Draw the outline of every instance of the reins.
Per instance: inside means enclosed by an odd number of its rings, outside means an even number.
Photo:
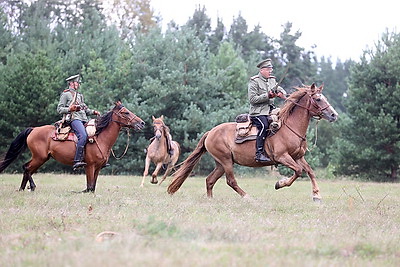
[[[126,146],[124,151],[121,155],[117,157],[115,154],[113,149],[111,147],[111,152],[114,158],[118,160],[122,159],[125,155],[126,154],[129,147],[130,135],[129,127],[131,122],[137,117],[134,113],[133,115],[135,115],[130,119],[129,119],[128,123],[126,123],[116,120],[111,119],[110,121],[117,123],[121,128],[126,128],[127,134],[127,141]],[[105,158],[102,150],[101,150],[96,138],[95,137],[95,142],[102,155],[103,158]],[[122,108],[117,112],[113,111],[113,113],[120,117],[122,116],[121,113]]]
[[[119,160],[123,158],[127,152],[129,146],[130,134],[129,128],[126,127],[127,135],[127,143],[124,151],[119,157],[115,156],[115,154],[112,148],[111,147],[111,152],[115,159]]]
[[[323,111],[331,106],[330,104],[322,108],[320,108],[313,98],[313,94],[309,95],[310,94],[305,93],[302,97],[297,100],[299,101],[307,94],[309,97],[310,101],[308,102],[309,104],[308,106],[304,106],[290,99],[286,99],[291,102],[295,105],[304,109],[308,110],[309,113],[313,112],[310,107],[313,106],[317,108],[318,110],[316,114],[311,116],[314,117],[318,116],[317,121],[315,127],[315,140],[312,148],[310,149],[309,150],[307,146],[307,150],[311,152],[316,146],[317,142],[318,126],[319,121],[322,119],[321,113],[322,115]],[[285,126],[303,141],[306,141],[306,136],[303,137],[295,131],[284,121],[282,121]]]

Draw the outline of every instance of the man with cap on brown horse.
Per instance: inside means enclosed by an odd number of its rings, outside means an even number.
[[[267,134],[268,126],[269,128],[268,116],[274,107],[274,98],[277,97],[285,98],[286,92],[276,81],[275,77],[273,75],[272,77],[273,67],[271,59],[265,59],[258,64],[259,72],[258,74],[250,78],[248,85],[248,97],[250,105],[250,110],[249,112],[252,123],[257,127],[258,131],[256,142],[256,151],[255,160],[258,162],[268,162],[272,160],[265,154],[264,145]]]
[[[73,170],[86,166],[86,164],[83,159],[84,159],[84,148],[87,141],[87,135],[86,130],[84,125],[88,120],[87,115],[101,115],[98,111],[89,109],[85,103],[84,104],[84,99],[82,94],[77,91],[80,85],[80,75],[78,74],[68,77],[66,80],[68,84],[68,88],[62,92],[57,109],[58,113],[66,116],[66,120],[70,122],[71,127],[74,131],[78,139],[74,160]]]

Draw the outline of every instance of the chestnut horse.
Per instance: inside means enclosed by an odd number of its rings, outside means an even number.
[[[164,117],[162,114],[160,118],[156,118],[152,116],[154,132],[153,140],[147,149],[145,164],[142,181],[140,187],[143,187],[145,178],[148,174],[150,163],[152,162],[157,166],[152,174],[151,183],[156,184],[158,183],[157,178],[158,173],[163,165],[166,169],[165,172],[159,184],[160,185],[167,177],[178,160],[180,153],[180,147],[178,142],[172,140],[170,135],[168,126],[165,125],[164,121]],[[170,156],[168,149],[168,145],[173,152]]]
[[[307,148],[306,133],[311,118],[316,117],[333,122],[337,120],[338,114],[330,104],[322,93],[323,86],[318,88],[313,84],[310,86],[299,88],[288,97],[280,111],[280,115],[281,127],[276,134],[266,139],[265,145],[265,149],[272,161],[267,163],[259,163],[255,161],[255,141],[249,141],[239,144],[235,143],[236,123],[224,123],[217,126],[204,134],[195,149],[182,164],[178,171],[174,174],[174,178],[167,190],[169,194],[175,193],[180,187],[200,160],[202,155],[208,151],[214,159],[216,166],[206,179],[207,197],[213,197],[212,189],[218,179],[225,173],[227,184],[241,196],[246,196],[246,192],[239,187],[234,177],[233,166],[234,163],[245,166],[254,167],[260,167],[279,164],[282,164],[294,170],[294,175],[289,178],[285,178],[276,182],[275,189],[289,186],[302,174],[303,170],[307,173],[311,180],[312,186],[312,196],[315,201],[321,200],[320,192],[316,180],[316,176],[304,157]]]
[[[29,180],[31,192],[35,190],[36,186],[32,178],[32,174],[36,172],[50,157],[61,163],[72,166],[76,148],[75,142],[71,141],[54,141],[51,137],[55,130],[55,126],[51,125],[47,125],[39,127],[28,128],[20,133],[11,144],[9,149],[5,157],[0,163],[0,173],[12,163],[27,145],[31,153],[31,160],[23,165],[24,173],[19,191],[24,190]],[[112,147],[116,141],[122,127],[132,128],[136,131],[142,129],[145,124],[143,120],[131,112],[118,101],[113,109],[99,118],[96,134],[94,143],[87,143],[85,150],[85,160],[86,164],[85,168],[87,184],[87,188],[83,192],[94,192],[99,173],[103,165],[107,162]]]

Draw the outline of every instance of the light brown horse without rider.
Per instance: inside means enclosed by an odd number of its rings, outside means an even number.
[[[157,166],[152,174],[151,183],[156,184],[158,183],[157,176],[161,168],[162,167],[166,168],[165,172],[159,184],[160,185],[164,181],[171,171],[175,165],[178,160],[180,153],[180,147],[178,142],[172,140],[169,130],[168,126],[165,125],[164,121],[164,117],[162,114],[160,118],[156,118],[152,116],[154,132],[153,140],[147,149],[146,157],[145,162],[145,167],[142,180],[140,187],[143,187],[145,178],[148,174],[151,161]]]
[[[275,189],[279,189],[283,187],[289,186],[305,171],[311,179],[313,201],[321,200],[320,192],[314,172],[304,157],[307,148],[306,133],[311,118],[315,117],[333,122],[337,120],[338,114],[330,104],[324,95],[322,94],[323,86],[317,87],[313,83],[311,86],[299,88],[293,93],[288,98],[280,111],[280,115],[281,127],[276,134],[266,139],[265,145],[265,149],[269,156],[274,161],[266,163],[259,163],[254,160],[255,148],[255,141],[249,141],[239,144],[235,143],[236,123],[224,123],[215,127],[203,135],[195,149],[182,164],[178,171],[174,174],[174,178],[168,189],[168,193],[172,194],[176,192],[190,174],[205,152],[209,152],[214,159],[216,166],[206,179],[207,197],[213,197],[212,190],[217,180],[225,173],[227,184],[240,195],[245,198],[246,192],[240,188],[234,176],[233,165],[235,163],[243,166],[256,167],[260,167],[279,164],[282,164],[294,170],[294,175],[289,178],[284,178],[278,181],[275,185]]]
[[[0,173],[21,154],[27,145],[31,153],[31,160],[24,164],[24,172],[22,181],[19,190],[24,190],[29,180],[31,192],[35,190],[36,186],[32,178],[32,174],[36,172],[50,157],[61,163],[72,166],[76,148],[75,142],[71,141],[56,141],[51,138],[55,130],[55,125],[47,125],[39,127],[28,128],[20,133],[11,144],[9,149],[5,157],[0,163]],[[137,131],[142,129],[145,124],[143,120],[131,112],[118,101],[113,109],[99,118],[96,134],[93,143],[87,143],[85,149],[85,156],[84,160],[87,164],[85,168],[87,184],[87,188],[83,192],[94,192],[98,176],[101,169],[108,159],[112,147],[116,141],[122,127],[132,128]]]

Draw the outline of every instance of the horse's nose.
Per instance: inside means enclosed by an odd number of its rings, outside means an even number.
[[[143,121],[139,124],[143,127],[145,126],[145,122]]]
[[[335,122],[337,120],[338,116],[338,114],[336,113],[331,113],[330,116],[330,122]]]

